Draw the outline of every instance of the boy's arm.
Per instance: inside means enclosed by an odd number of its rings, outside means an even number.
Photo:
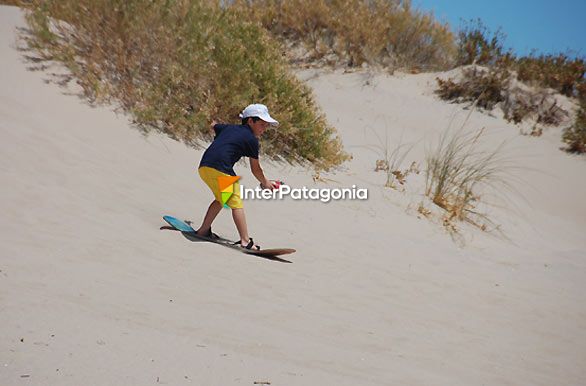
[[[261,187],[265,189],[276,189],[279,187],[271,181],[266,178],[262,169],[260,165],[259,159],[250,158],[250,162],[251,170],[253,174],[261,184]]]

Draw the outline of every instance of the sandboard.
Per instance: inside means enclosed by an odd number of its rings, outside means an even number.
[[[276,248],[256,250],[249,250],[236,245],[231,241],[221,237],[217,239],[213,238],[210,238],[198,235],[192,227],[187,223],[174,217],[165,215],[162,219],[175,229],[184,233],[187,237],[191,237],[221,245],[244,253],[262,257],[275,257],[296,252],[296,249],[286,248]]]

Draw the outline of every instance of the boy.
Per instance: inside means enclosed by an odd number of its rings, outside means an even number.
[[[204,153],[199,166],[199,175],[212,191],[215,197],[214,201],[210,204],[201,226],[196,230],[199,235],[209,237],[217,237],[211,230],[211,224],[222,209],[221,194],[218,182],[218,176],[236,176],[232,166],[243,156],[249,157],[252,172],[264,189],[273,189],[278,188],[277,184],[267,179],[264,174],[259,162],[259,139],[269,125],[278,126],[278,122],[271,117],[266,106],[262,104],[251,104],[245,108],[239,116],[243,120],[241,125],[218,124],[213,120],[211,127],[215,132],[214,140]],[[239,183],[235,182],[233,194],[226,203],[232,209],[232,216],[240,237],[240,246],[244,248],[260,250],[248,233],[244,210],[240,195]]]

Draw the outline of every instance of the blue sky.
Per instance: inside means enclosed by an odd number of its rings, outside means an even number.
[[[448,22],[455,31],[461,26],[461,19],[467,20],[480,18],[487,27],[493,32],[500,28],[506,35],[505,48],[512,48],[517,55],[528,55],[532,49],[536,49],[538,53],[554,53],[565,52],[570,49],[582,57],[586,56],[586,0],[535,0],[531,1],[517,0],[412,0],[412,5],[421,10],[432,11],[439,20]]]

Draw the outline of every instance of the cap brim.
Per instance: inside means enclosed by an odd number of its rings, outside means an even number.
[[[279,122],[274,119],[267,114],[259,116],[259,118],[273,126],[278,126],[279,124]]]

